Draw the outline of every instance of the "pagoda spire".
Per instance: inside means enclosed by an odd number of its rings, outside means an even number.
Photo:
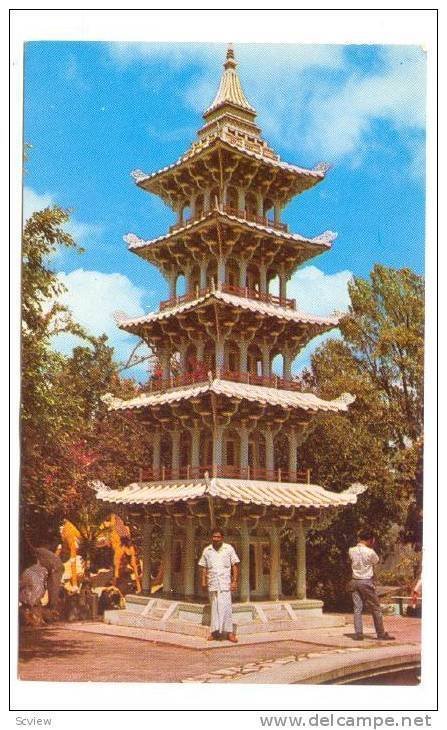
[[[237,71],[237,64],[232,44],[229,44],[224,65],[224,69],[216,96],[211,104],[202,116],[206,119],[219,108],[223,106],[228,105],[242,109],[247,113],[254,118],[256,115],[256,111],[249,103],[244,93]]]

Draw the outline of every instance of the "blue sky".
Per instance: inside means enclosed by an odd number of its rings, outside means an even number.
[[[148,239],[164,233],[175,216],[161,201],[135,187],[129,173],[137,167],[149,173],[176,160],[189,146],[202,122],[201,114],[216,93],[226,49],[222,44],[162,44],[83,42],[31,42],[25,49],[25,140],[33,145],[25,179],[24,215],[53,202],[73,210],[70,230],[86,251],[83,255],[62,251],[50,262],[68,288],[64,298],[78,320],[96,335],[106,331],[120,359],[124,359],[136,340],[117,329],[111,316],[116,309],[135,316],[157,308],[158,300],[166,296],[166,284],[155,269],[128,251],[121,237],[129,231]],[[347,283],[352,274],[367,277],[376,261],[394,267],[407,266],[423,274],[424,256],[424,205],[425,53],[417,46],[376,46],[240,44],[235,47],[239,73],[247,97],[258,113],[258,121],[264,136],[284,160],[309,168],[322,160],[334,165],[323,183],[293,200],[282,216],[292,230],[312,237],[328,229],[339,233],[332,250],[298,270],[288,288],[303,310],[326,314],[348,307]],[[306,363],[317,341],[295,363],[296,372]],[[55,345],[66,351],[72,344],[66,337]]]

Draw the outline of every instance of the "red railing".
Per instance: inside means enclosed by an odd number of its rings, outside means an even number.
[[[220,379],[225,380],[277,389],[301,391],[301,385],[296,381],[282,378],[276,375],[268,376],[264,376],[246,372],[234,371],[227,371],[225,370],[220,372],[219,377]]]
[[[287,224],[276,221],[265,216],[261,216],[254,214],[242,209],[235,208],[225,205],[221,210],[229,215],[265,226],[277,229],[282,231],[287,232],[288,228]]]
[[[268,293],[261,293],[257,290],[246,287],[245,288],[225,283],[217,287],[222,291],[240,297],[260,301],[275,306],[296,310],[296,299],[284,298]],[[194,300],[206,294],[211,293],[212,289],[209,287],[201,289],[197,288],[185,294],[161,301],[159,307],[160,311]]]
[[[144,392],[165,392],[173,388],[182,387],[196,383],[208,381],[208,371],[200,369],[196,371],[176,376],[172,376],[167,379],[159,379],[155,378],[151,379],[145,388]]]
[[[281,469],[269,470],[262,467],[256,468],[250,466],[243,468],[230,465],[205,465],[194,467],[188,465],[173,469],[170,467],[162,467],[155,469],[148,467],[141,467],[139,475],[139,481],[170,481],[186,479],[199,479],[204,478],[206,474],[211,478],[214,477],[260,481],[266,481],[292,483],[305,483],[310,484],[311,478],[311,469],[299,470],[292,472]]]
[[[151,379],[144,389],[144,393],[153,393],[165,392],[173,388],[183,387],[194,384],[207,382],[210,377],[234,382],[254,385],[283,390],[301,391],[301,384],[295,380],[285,379],[275,375],[269,376],[264,376],[246,372],[221,370],[223,371],[215,372],[206,369],[206,365],[192,372],[177,376],[172,376],[167,379]]]
[[[257,290],[228,284],[221,284],[221,290],[234,295],[245,298],[252,299],[273,305],[296,310],[296,299],[284,298],[268,293],[262,293]]]
[[[183,295],[173,297],[167,300],[160,301],[159,309],[162,310],[179,305],[180,304],[195,300],[197,298],[206,294],[212,290],[209,288],[205,288],[201,289],[197,288],[193,291],[189,292]]]
[[[288,225],[265,216],[260,216],[249,212],[243,209],[234,208],[225,204],[221,210],[229,215],[267,227],[273,228],[284,232],[288,232]],[[169,227],[169,232],[172,233],[196,222],[205,217],[210,211],[201,211],[194,216],[184,220],[183,222],[177,222]]]

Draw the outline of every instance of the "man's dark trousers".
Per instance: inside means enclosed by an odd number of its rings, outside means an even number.
[[[362,612],[365,604],[369,607],[372,613],[375,629],[378,636],[382,636],[385,632],[384,628],[382,612],[374,583],[372,579],[352,579],[351,586],[354,610],[354,626],[356,634],[363,634],[363,629]]]

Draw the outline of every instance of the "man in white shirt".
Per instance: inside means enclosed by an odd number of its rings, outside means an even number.
[[[351,588],[353,601],[355,636],[355,640],[363,640],[363,629],[362,614],[364,603],[368,606],[372,613],[374,624],[378,639],[393,640],[394,637],[385,632],[382,613],[374,582],[374,567],[379,561],[379,557],[373,549],[375,538],[372,532],[368,530],[361,530],[358,535],[358,544],[348,550],[352,565],[352,575]]]
[[[212,543],[204,549],[198,564],[201,568],[202,587],[208,588],[211,607],[211,632],[208,640],[218,639],[227,634],[228,640],[234,643],[238,641],[233,631],[231,591],[236,591],[239,574],[238,565],[240,561],[233,547],[223,541],[224,536],[221,528],[214,528],[212,532]]]

